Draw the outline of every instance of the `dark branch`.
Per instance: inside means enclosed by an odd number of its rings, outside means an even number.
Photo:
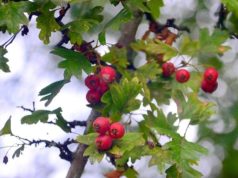
[[[24,107],[25,106],[16,106],[19,108],[23,109],[25,111],[31,112],[31,113],[35,112],[35,102],[33,102],[32,105],[32,109]]]
[[[26,145],[30,146],[33,145],[37,146],[42,143],[46,145],[44,146],[49,148],[51,147],[55,147],[59,149],[60,153],[59,155],[61,159],[63,159],[70,162],[73,160],[73,155],[71,151],[69,150],[68,145],[72,144],[77,143],[76,141],[72,139],[68,139],[64,142],[63,143],[52,141],[42,139],[38,140],[32,140],[32,141],[26,138],[23,138],[19,136],[13,134],[11,135],[17,138],[23,142],[24,143],[18,145]]]
[[[170,27],[178,30],[179,31],[185,31],[189,33],[190,31],[190,29],[188,27],[184,26],[179,26],[175,24],[175,19],[168,19],[166,23],[164,24],[160,24],[162,23],[156,22],[156,21],[152,16],[150,13],[145,13],[145,16],[146,18],[149,22],[150,26],[150,30],[153,32],[157,34],[157,33],[161,33],[163,29]]]
[[[225,22],[227,15],[227,10],[224,5],[225,4],[221,4],[219,10],[216,14],[217,16],[218,14],[218,20],[216,26],[216,28],[219,28],[223,30],[227,29],[225,26]]]

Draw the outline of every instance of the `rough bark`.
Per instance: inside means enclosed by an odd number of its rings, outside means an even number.
[[[83,154],[87,146],[83,144],[79,144],[74,154],[73,160],[70,167],[66,178],[80,178],[83,172],[88,159],[88,157],[84,157]],[[92,109],[92,110],[87,120],[87,125],[85,129],[84,134],[87,134],[92,123],[92,122],[101,114],[96,111]]]
[[[131,21],[125,24],[122,28],[121,32],[121,36],[118,41],[119,44],[125,47],[129,48],[129,44],[135,40],[135,36],[139,25],[141,22],[142,18],[142,14],[139,12],[135,12],[134,14],[135,18]],[[82,144],[79,144],[74,154],[74,158],[69,169],[68,173],[66,178],[80,178],[83,172],[88,159],[87,157],[83,157],[83,154],[87,146]],[[84,134],[87,134],[90,127],[94,119],[99,116],[99,113],[94,110],[92,110],[90,115],[87,120],[87,126],[84,132]],[[128,51],[128,53],[128,58],[130,55]],[[127,50],[130,51],[132,50]]]

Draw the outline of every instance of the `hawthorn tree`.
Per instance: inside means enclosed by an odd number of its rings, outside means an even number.
[[[124,175],[129,178],[137,177],[140,173],[134,169],[133,164],[143,156],[151,156],[149,166],[157,166],[160,172],[170,178],[198,178],[203,176],[195,167],[201,156],[207,154],[207,149],[196,143],[187,141],[185,137],[187,130],[182,134],[177,133],[182,120],[189,120],[189,125],[198,125],[201,130],[206,131],[201,133],[200,139],[205,138],[209,132],[213,134],[214,139],[225,139],[227,135],[220,137],[206,127],[210,117],[214,115],[220,106],[216,102],[211,95],[220,87],[218,78],[222,78],[223,65],[221,59],[224,53],[230,49],[228,40],[237,38],[238,3],[235,1],[221,0],[220,5],[216,13],[217,21],[212,29],[201,28],[195,19],[196,12],[188,19],[177,22],[175,18],[169,18],[164,22],[160,20],[161,9],[164,5],[163,0],[113,0],[100,2],[100,6],[94,0],[64,0],[36,0],[32,1],[24,0],[20,1],[0,0],[0,29],[2,33],[8,33],[13,36],[0,46],[0,69],[4,72],[11,72],[6,56],[8,47],[18,35],[26,36],[33,27],[29,28],[28,23],[35,17],[40,39],[44,45],[49,44],[52,33],[60,32],[62,36],[50,53],[62,59],[57,66],[65,71],[62,79],[48,85],[39,92],[39,96],[46,107],[60,94],[61,89],[75,78],[82,81],[82,73],[86,73],[85,85],[90,89],[86,95],[88,106],[92,108],[91,113],[85,121],[69,121],[62,116],[63,108],[59,107],[54,110],[29,108],[21,107],[31,113],[21,118],[21,123],[30,125],[39,123],[52,124],[62,129],[66,134],[70,134],[73,128],[80,126],[85,128],[84,134],[61,142],[46,140],[31,140],[15,135],[11,128],[11,116],[1,130],[0,136],[9,135],[23,141],[13,154],[13,158],[19,156],[26,146],[45,144],[45,147],[55,147],[59,149],[59,157],[71,163],[66,178],[79,178],[83,173],[87,160],[93,163],[100,162],[105,156],[116,169],[104,176],[116,178]],[[111,30],[120,31],[121,35],[115,44],[109,44],[106,37]],[[109,4],[120,9],[112,18],[108,19],[104,7]],[[176,104],[177,112],[166,114],[162,106],[171,104],[172,102]],[[141,120],[136,122],[131,115],[142,107],[146,111],[140,114]],[[147,24],[147,29],[144,29],[144,35],[136,37],[138,28],[142,23]],[[91,34],[93,29],[97,36],[93,41],[87,41],[84,34]],[[228,150],[232,150],[237,133],[235,128]],[[102,56],[97,50],[102,46],[108,47],[108,52]],[[204,1],[198,1],[197,11],[206,8]],[[68,146],[72,144],[79,144],[74,152]],[[138,54],[143,54],[143,62],[138,62]],[[3,161],[6,165],[8,161],[8,155],[3,156]],[[56,121],[49,121],[49,116],[54,115]],[[232,105],[234,117],[238,115],[233,107],[237,105]],[[164,143],[162,136],[166,136],[169,140]],[[71,18],[64,18],[69,16],[73,12]],[[234,170],[234,175],[238,175]]]

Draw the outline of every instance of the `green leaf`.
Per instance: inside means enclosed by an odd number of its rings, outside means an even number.
[[[205,102],[201,101],[196,93],[192,93],[187,95],[187,100],[184,100],[178,99],[179,101],[180,109],[181,109],[178,114],[180,119],[191,119],[190,125],[191,124],[197,124],[202,122],[206,120],[211,117],[212,114],[214,114],[214,110],[213,108],[214,104],[213,103]]]
[[[98,22],[97,23],[97,24],[101,22],[102,22],[103,18],[103,15],[101,15],[102,11],[103,13],[104,7],[100,6],[97,6],[93,7],[93,8],[89,10],[87,9],[86,13],[81,17],[84,19],[92,19]]]
[[[148,80],[154,80],[157,76],[157,75],[161,74],[161,70],[157,62],[155,61],[152,61],[148,62],[137,69],[137,74],[140,79],[148,81],[146,80],[150,79]]]
[[[83,155],[85,156],[89,156],[89,161],[90,159],[91,164],[96,163],[96,162],[99,163],[101,162],[104,156],[104,152],[99,152],[98,149],[97,149],[95,144],[92,144],[88,146],[85,151]]]
[[[222,30],[215,29],[211,35],[209,33],[208,29],[202,29],[200,30],[199,41],[200,49],[200,53],[205,53],[209,54],[214,53],[218,53],[220,52],[219,49],[224,42],[228,39],[229,35],[226,31]]]
[[[236,0],[221,0],[222,4],[223,2],[224,4],[228,9],[234,13],[237,18],[238,16],[238,11],[237,13],[238,5],[238,1]]]
[[[12,157],[14,160],[15,157],[19,157],[22,153],[24,150],[24,145],[23,145],[20,147],[13,153]]]
[[[131,1],[126,1],[127,5],[132,12],[135,10],[139,9],[140,10],[143,12],[150,12],[150,10],[146,5],[144,0],[129,0]]]
[[[48,120],[48,115],[52,112],[48,110],[38,110],[34,112],[30,115],[27,115],[22,118],[21,121],[22,124],[35,124],[39,122],[41,122],[46,123]]]
[[[198,41],[194,41],[188,36],[184,36],[181,43],[179,47],[179,52],[180,50],[181,55],[186,55],[193,56],[197,55],[199,48],[199,43]]]
[[[186,166],[186,169],[181,170],[180,168],[176,167],[176,165],[173,165],[167,169],[166,172],[166,178],[189,178],[187,177],[192,178],[201,178],[202,176],[202,174],[193,168],[189,166]]]
[[[41,99],[41,101],[45,101],[46,100],[45,106],[48,106],[57,94],[59,93],[63,86],[69,82],[68,80],[59,80],[61,81],[57,81],[49,85],[44,88],[39,92],[39,96],[44,96]]]
[[[111,47],[110,49],[109,47],[109,52],[105,54],[102,58],[102,60],[111,64],[117,67],[119,67],[126,68],[129,63],[128,64],[127,55],[127,50],[124,48]]]
[[[194,178],[200,178],[202,175],[191,167],[193,164],[197,164],[197,162],[202,154],[207,154],[207,150],[199,145],[198,144],[186,141],[184,138],[178,138],[166,143],[163,147],[164,149],[169,150],[171,155],[171,159],[175,162],[175,167],[171,167],[166,171],[167,175],[167,177],[171,178],[175,178],[173,176],[177,178],[185,178],[189,177]]]
[[[129,168],[122,174],[128,178],[137,178],[138,176],[138,175],[137,171],[132,168]]]
[[[40,30],[39,37],[44,43],[44,44],[48,44],[50,39],[51,33],[60,30],[60,26],[59,25],[56,21],[54,15],[54,11],[51,11],[47,10],[49,11],[44,11],[38,16],[36,20],[37,24],[37,28],[41,29]]]
[[[83,54],[64,48],[56,48],[50,53],[52,53],[63,58],[65,58],[65,60],[59,63],[59,67],[65,69],[65,75],[70,76],[74,75],[76,78],[80,78],[82,74],[82,71],[87,72],[85,73],[89,74],[92,72],[92,68],[91,64],[88,60]]]
[[[131,151],[133,149],[138,146],[141,146],[145,144],[145,141],[143,137],[142,138],[142,133],[136,132],[129,132],[131,133],[126,133],[123,138],[119,139],[120,140],[115,140],[114,144],[111,150],[108,151],[113,154],[118,156],[122,156],[125,152]]]
[[[91,28],[98,24],[98,21],[97,21],[93,19],[77,19],[67,24],[63,27],[64,29],[68,28],[69,30],[69,35],[70,41],[73,45],[74,43],[81,44],[82,42],[82,35],[84,32],[88,32]]]
[[[204,155],[208,153],[207,150],[198,144],[196,143],[186,141],[184,138],[180,137],[180,138],[173,139],[173,140],[167,143],[162,147],[165,149],[167,149],[171,151],[172,159],[179,163],[183,160],[185,160],[195,162],[199,159],[201,155]]]
[[[11,126],[11,117],[9,117],[9,118],[2,129],[0,131],[0,136],[4,135],[8,135],[8,134],[12,135]]]
[[[139,159],[143,156],[144,156],[148,155],[146,151],[147,149],[146,145],[139,145],[141,146],[136,146],[132,149],[123,153],[123,155],[121,155],[121,152],[119,147],[115,146],[114,146],[110,152],[117,157],[119,157],[116,160],[116,166],[118,167],[122,167],[126,164],[127,164],[129,160],[133,163],[135,163],[135,161]]]
[[[62,112],[61,108],[59,108],[55,110],[54,113],[54,115],[55,113],[57,118],[56,121],[56,125],[60,127],[61,129],[67,133],[70,133],[71,131],[71,129],[68,125],[68,123],[64,118],[61,113]]]
[[[24,116],[21,120],[21,123],[24,124],[35,124],[39,122],[46,123],[48,122],[49,115],[52,114],[57,114],[63,110],[60,108],[58,108],[52,111],[48,110],[39,110],[32,112],[32,114]]]
[[[120,83],[115,83],[111,84],[110,89],[106,94],[105,93],[101,99],[101,101],[106,105],[103,112],[106,115],[110,115],[113,120],[113,121],[117,121],[121,119],[121,115],[124,113],[128,113],[131,111],[138,109],[140,105],[140,103],[136,98],[135,100],[136,96],[141,92],[142,86],[139,81],[138,78],[133,78],[133,79],[129,81],[129,80],[125,78],[120,81]]]
[[[162,172],[163,172],[166,166],[167,165],[171,163],[172,162],[171,160],[169,151],[167,150],[162,149],[158,147],[156,147],[147,151],[151,157],[149,164],[149,166],[153,166],[156,165],[159,171]]]
[[[114,4],[112,5],[117,6],[120,2],[120,0],[110,0],[111,4]]]
[[[160,8],[164,5],[163,0],[151,0],[147,2],[147,5],[150,10],[151,14],[155,20],[156,19],[160,16]]]
[[[97,133],[89,133],[91,134],[83,135],[79,135],[76,139],[78,142],[86,145],[90,145],[94,144],[95,140],[98,135]]]
[[[102,31],[100,34],[99,32],[98,39],[101,45],[105,45],[106,43],[106,36],[105,31]]]
[[[137,41],[131,44],[131,46],[134,50],[138,51],[142,51],[146,53],[156,55],[160,54],[164,54],[164,61],[166,61],[178,55],[178,53],[177,49],[171,46],[166,44],[159,40],[137,40]]]
[[[118,14],[105,25],[104,29],[106,29],[110,27],[111,28],[114,30],[118,30],[119,28],[122,24],[127,22],[133,18],[132,12],[125,8],[123,8]]]
[[[28,20],[25,14],[24,14],[26,11],[26,7],[29,6],[30,2],[14,2],[10,1],[7,3],[1,3],[0,8],[0,26],[6,26],[9,33],[17,33],[19,30],[21,25],[26,25],[28,24]]]
[[[183,54],[191,56],[201,56],[205,58],[209,58],[207,57],[212,56],[219,54],[223,54],[226,51],[230,49],[230,47],[226,46],[223,45],[223,44],[229,37],[228,33],[226,31],[222,30],[216,29],[210,34],[208,30],[209,29],[201,29],[200,32],[198,41],[197,39],[193,40],[187,36],[184,36],[182,40],[181,44],[179,48],[179,52],[181,55]]]
[[[153,82],[148,83],[148,88],[150,92],[152,98],[154,98],[159,105],[162,104],[167,104],[167,106],[170,102],[171,94],[172,89],[170,85],[171,80],[170,78],[163,81],[163,79],[161,76],[160,80]]]
[[[8,59],[5,57],[4,56],[7,52],[7,50],[1,46],[0,47],[0,69],[4,72],[10,72],[10,70],[8,64],[7,65]]]
[[[169,115],[166,117],[163,112],[163,111],[155,107],[153,111],[148,111],[146,112],[148,113],[143,115],[144,119],[139,125],[141,130],[143,131],[146,136],[146,137],[150,137],[152,133],[154,136],[159,134],[161,135],[165,135],[172,138],[177,138],[181,137],[176,132],[177,128],[178,127],[174,126],[175,121],[176,123],[177,117]],[[157,142],[158,140],[156,139],[155,141]]]

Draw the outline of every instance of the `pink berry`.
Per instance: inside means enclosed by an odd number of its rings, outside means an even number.
[[[175,68],[174,64],[170,62],[167,62],[163,64],[162,67],[162,73],[165,78],[169,77],[175,72]]]
[[[109,66],[104,66],[103,68],[102,66],[99,74],[101,78],[104,82],[109,83],[113,82],[116,78],[116,73],[115,69]]]
[[[176,73],[176,80],[180,83],[184,83],[188,81],[190,77],[190,72],[185,69],[179,69],[181,70],[177,70]]]
[[[110,126],[110,119],[106,117],[98,117],[98,119],[97,117],[93,123],[93,127],[95,131],[101,134],[105,134],[108,130],[109,132]]]
[[[112,145],[112,138],[110,136],[106,135],[100,135],[102,136],[98,136],[95,141],[96,146],[98,149],[99,150],[104,151],[110,149]]]
[[[208,68],[207,68],[204,73],[204,80],[205,80],[209,83],[216,83],[218,76],[219,75],[216,69],[212,67]]]
[[[86,98],[89,103],[92,104],[96,104],[100,102],[101,96],[101,95],[98,91],[94,90],[89,90],[87,94],[86,93]]]
[[[95,89],[99,86],[100,80],[98,76],[96,75],[90,75],[86,77],[85,81],[85,85],[90,89]]]
[[[206,81],[208,80],[203,80],[201,86],[202,90],[207,93],[212,93],[217,89],[218,85],[218,83],[217,82],[213,83],[210,83]]]

